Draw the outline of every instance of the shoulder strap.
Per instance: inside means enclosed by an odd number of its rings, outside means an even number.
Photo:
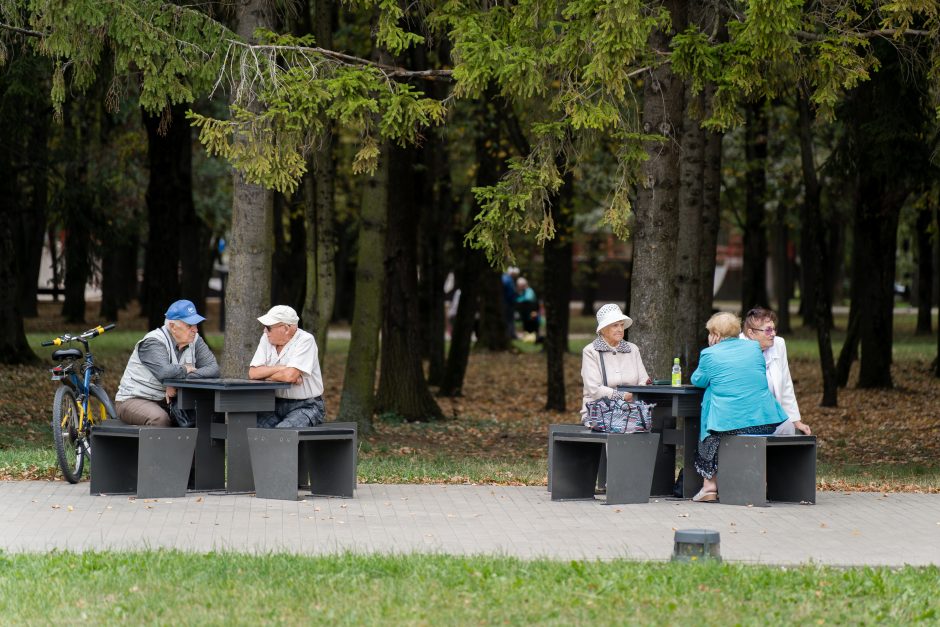
[[[598,351],[599,357],[602,372],[603,382],[604,387],[608,387],[605,363],[604,356],[604,351]]]
[[[175,353],[173,342],[167,333],[165,327],[161,327],[160,330],[162,333],[164,340],[168,353],[169,362],[174,365],[178,365],[178,360]]]

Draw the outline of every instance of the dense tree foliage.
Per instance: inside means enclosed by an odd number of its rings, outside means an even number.
[[[179,134],[178,151],[186,152],[187,121],[207,151],[233,166],[225,374],[239,375],[258,335],[254,317],[270,303],[272,242],[305,241],[305,264],[279,250],[281,268],[301,266],[303,295],[274,286],[298,304],[321,338],[350,261],[357,275],[353,322],[354,358],[348,364],[343,416],[367,425],[372,413],[378,327],[399,339],[398,358],[383,357],[382,380],[408,379],[385,390],[413,389],[418,414],[439,415],[415,360],[434,351],[434,375],[446,393],[459,393],[476,315],[486,341],[496,312],[495,273],[484,271],[482,254],[495,266],[514,261],[530,242],[555,242],[544,251],[543,290],[547,294],[549,372],[557,372],[567,338],[567,293],[573,245],[584,232],[610,232],[632,244],[632,335],[654,376],[663,376],[674,354],[693,366],[711,301],[719,225],[722,135],[743,127],[745,165],[725,188],[725,210],[736,186],[748,198],[740,226],[745,241],[744,306],[768,302],[764,265],[773,242],[779,307],[788,306],[789,234],[799,239],[804,313],[818,328],[824,381],[836,381],[828,334],[843,245],[827,209],[850,190],[853,208],[852,320],[862,346],[862,386],[890,386],[890,323],[894,289],[897,223],[913,189],[925,190],[924,177],[901,176],[887,168],[914,160],[925,173],[937,121],[931,111],[940,66],[940,6],[935,2],[715,0],[698,4],[668,0],[432,1],[410,5],[392,0],[359,0],[334,13],[332,2],[169,3],[159,0],[3,0],[1,52],[35,58],[61,131],[48,132],[40,114],[28,145],[39,161],[53,134],[78,152],[61,170],[69,192],[82,194],[60,218],[76,242],[89,243],[105,197],[86,185],[91,146],[112,141],[89,121],[130,101],[143,109],[151,151]],[[212,255],[212,227],[185,186],[163,183],[184,157],[173,164],[150,159],[150,187],[180,195],[161,194],[149,211],[149,228],[135,232],[154,251],[175,221],[193,235],[184,248],[195,256],[148,257],[144,299],[151,313],[177,288],[200,294]],[[445,367],[442,343],[422,342],[422,334],[442,335],[439,303],[444,270],[455,269],[464,295]],[[461,246],[418,249],[415,233],[445,228],[441,215],[460,225]],[[96,255],[75,243],[66,247],[67,285],[82,285]],[[42,201],[42,180],[15,178],[11,192],[19,208]],[[812,153],[819,125],[843,142],[845,159]],[[928,275],[930,240],[917,241],[919,277]],[[562,380],[549,376],[549,406],[564,405]],[[332,228],[350,223],[359,245],[347,247]],[[473,127],[486,129],[469,150],[460,146],[461,133]],[[382,408],[398,412],[406,401],[384,392]],[[289,223],[303,236],[277,239],[274,233]],[[785,182],[778,164],[788,161],[797,178]],[[3,70],[15,86],[21,84],[11,60]],[[425,183],[429,175],[446,182],[445,191]],[[427,138],[433,127],[442,139],[432,150]],[[774,116],[796,120],[787,134]],[[33,278],[35,242],[25,276]],[[856,348],[851,341],[843,355],[850,364]],[[826,403],[834,403],[834,385],[827,383]],[[227,106],[204,107],[206,97]],[[305,207],[291,219],[288,207]],[[906,93],[902,107],[890,101]]]

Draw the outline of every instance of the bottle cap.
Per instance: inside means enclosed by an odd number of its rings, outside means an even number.
[[[681,358],[677,357],[675,358],[674,359],[674,363],[676,364],[680,363],[680,359]]]

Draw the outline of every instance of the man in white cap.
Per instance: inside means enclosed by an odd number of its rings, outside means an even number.
[[[299,318],[294,309],[285,305],[276,305],[257,320],[265,327],[257,350],[250,363],[249,378],[292,383],[291,387],[275,390],[275,411],[258,413],[258,428],[301,428],[315,426],[324,421],[325,409],[322,397],[323,385],[318,358],[318,349],[313,335],[298,327]]]
[[[205,378],[218,378],[220,372],[215,356],[198,333],[197,325],[206,319],[197,312],[193,303],[188,300],[177,300],[166,310],[164,326],[148,333],[134,348],[123,375],[115,398],[118,417],[123,422],[136,425],[170,427],[172,423],[167,409],[171,400],[176,394],[175,388],[166,386],[161,381],[168,379]]]

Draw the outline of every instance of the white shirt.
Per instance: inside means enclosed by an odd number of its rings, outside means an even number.
[[[788,416],[788,420],[780,424],[774,434],[779,435],[790,435],[795,434],[794,422],[801,421],[801,416],[795,395],[791,374],[789,368],[785,340],[781,337],[775,335],[773,345],[763,351],[766,368],[766,376],[770,390]],[[747,339],[742,333],[740,337]]]
[[[250,367],[263,366],[283,366],[295,368],[301,372],[301,378],[288,388],[275,390],[275,396],[280,398],[295,399],[306,399],[321,396],[323,392],[323,383],[318,358],[318,349],[313,335],[298,327],[295,334],[282,348],[280,354],[268,340],[266,334],[262,334],[258,347],[250,363]]]

